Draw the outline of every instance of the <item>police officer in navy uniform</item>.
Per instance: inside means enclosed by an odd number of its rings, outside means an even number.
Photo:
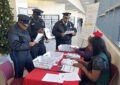
[[[52,32],[55,37],[56,41],[56,50],[60,44],[71,44],[72,36],[75,36],[77,31],[76,28],[75,28],[73,23],[69,21],[69,20],[71,13],[67,12],[66,12],[64,13],[63,14],[63,19],[59,20],[61,21],[56,22],[56,23],[53,28]],[[66,31],[75,31],[73,33],[69,34],[65,34]]]
[[[32,41],[34,41],[38,33],[44,33],[44,36],[42,38],[39,42],[38,44],[34,45],[31,49],[31,54],[33,59],[37,57],[37,56],[44,55],[42,54],[46,53],[46,48],[44,44],[44,40],[45,38],[47,43],[48,41],[48,37],[47,39],[46,35],[44,31],[45,25],[45,23],[41,18],[43,11],[39,9],[33,9],[33,13],[29,28],[29,30],[28,28]]]
[[[8,39],[9,45],[11,49],[11,51],[10,55],[12,60],[13,60],[15,72],[15,78],[19,78],[23,77],[24,68],[26,68],[30,73],[34,68],[34,66],[32,62],[32,57],[30,53],[30,49],[32,45],[33,47],[36,43],[35,42],[31,42],[31,40],[28,30],[27,32],[28,24],[30,19],[31,18],[25,15],[19,14],[18,17],[18,21],[14,26],[13,28],[9,30],[8,35]]]

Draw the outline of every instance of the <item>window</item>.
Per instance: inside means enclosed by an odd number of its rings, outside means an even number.
[[[55,24],[59,19],[59,15],[43,15],[42,18],[45,22],[46,29],[47,28],[51,29],[49,30],[52,31],[53,27]]]
[[[100,6],[99,10],[98,15],[97,25],[100,30],[111,40],[112,40],[112,42],[116,44],[116,47],[117,45],[120,49],[120,18],[119,20],[120,14],[120,5],[117,5],[118,2],[120,3],[120,1],[116,2],[116,1],[113,0],[111,3],[111,1],[101,0],[100,2]],[[110,4],[112,5],[109,5]]]

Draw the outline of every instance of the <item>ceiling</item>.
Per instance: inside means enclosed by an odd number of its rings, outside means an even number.
[[[74,1],[73,0],[40,0],[40,1],[53,1],[57,3],[65,3],[65,8],[66,10],[75,10],[78,11],[79,13],[83,13],[83,14],[86,13],[84,11],[86,11],[86,7],[88,4],[91,4],[94,3],[96,0],[74,0]],[[75,3],[79,2],[79,5],[78,6],[75,6],[74,4],[73,5],[74,1],[76,1]],[[73,1],[73,3],[69,1]],[[79,5],[81,5],[80,7]]]
[[[85,11],[87,6],[88,5],[94,3],[95,3],[96,0],[80,0],[81,3],[84,9]]]
[[[50,1],[54,1],[58,3],[65,3],[66,5],[66,10],[73,9],[75,9],[79,12],[83,13],[81,10],[76,7],[71,3],[70,4],[69,0],[48,0]],[[98,0],[80,0],[80,2],[82,5],[85,11],[86,11],[86,8],[88,4],[96,3],[94,2],[96,1],[100,1]]]

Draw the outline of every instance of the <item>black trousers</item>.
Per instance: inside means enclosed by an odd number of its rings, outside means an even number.
[[[15,73],[15,78],[22,78],[23,76],[24,68],[25,68],[29,71],[27,72],[31,72],[34,68],[34,66],[32,60],[32,56],[30,55],[30,51],[12,51],[10,55],[12,60],[13,60]]]
[[[45,52],[46,54],[46,48],[44,44],[45,43],[41,43],[37,44],[32,47],[31,46],[31,51],[32,59],[36,58],[36,57],[44,54]]]
[[[56,40],[56,49],[58,49],[58,46],[61,44],[70,44],[71,46],[71,40],[64,41],[62,40]]]

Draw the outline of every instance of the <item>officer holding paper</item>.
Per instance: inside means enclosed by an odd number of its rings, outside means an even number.
[[[32,57],[30,53],[30,49],[32,45],[33,47],[36,43],[35,42],[31,42],[31,39],[28,31],[27,30],[30,18],[31,17],[29,17],[25,15],[19,14],[18,17],[18,21],[14,26],[13,28],[9,30],[8,35],[8,39],[9,45],[11,49],[11,51],[10,55],[12,60],[13,60],[15,72],[15,78],[22,78],[23,76],[24,68],[26,68],[30,73],[34,68],[34,66],[32,62]]]
[[[63,14],[63,19],[59,20],[61,21],[56,22],[56,23],[53,28],[52,32],[55,37],[56,41],[56,50],[60,44],[71,44],[72,36],[75,36],[77,31],[75,28],[73,23],[69,21],[71,13],[67,12],[66,12],[64,13]]]
[[[37,57],[37,56],[44,55],[42,54],[46,53],[46,48],[44,44],[44,39],[45,37],[47,41],[46,42],[48,41],[48,37],[47,39],[45,32],[44,31],[45,26],[45,22],[41,19],[43,11],[38,9],[33,9],[33,13],[30,24],[29,29],[28,28],[32,41],[36,41],[36,37],[38,37],[38,35],[40,38],[40,34],[44,34],[43,35],[39,41],[37,39],[38,43],[39,44],[37,44],[31,48],[31,54],[33,59]],[[39,33],[39,35],[37,34]]]

